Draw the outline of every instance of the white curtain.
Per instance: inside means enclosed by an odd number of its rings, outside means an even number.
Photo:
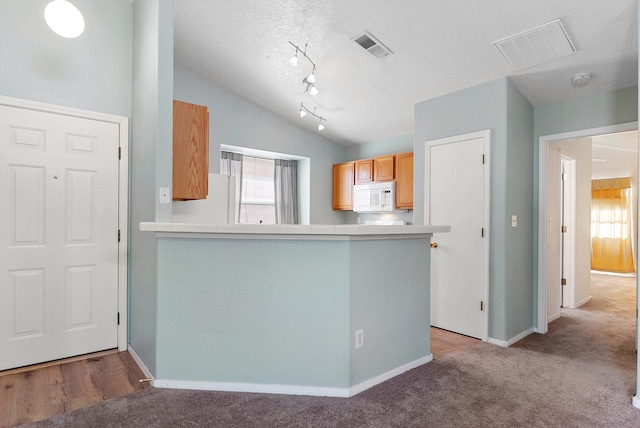
[[[235,177],[235,195],[233,195],[236,213],[236,223],[239,223],[241,203],[242,187],[242,176],[243,154],[225,151],[221,151],[221,155],[220,170],[221,174]]]
[[[297,179],[297,161],[293,160],[275,159],[274,183],[275,191],[276,224],[298,224],[298,202]]]

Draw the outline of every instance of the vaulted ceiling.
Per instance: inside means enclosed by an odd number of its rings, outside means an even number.
[[[175,61],[252,101],[296,123],[345,146],[369,142],[413,133],[413,111],[415,103],[503,77],[508,76],[534,106],[585,96],[597,92],[638,85],[637,0],[253,0],[175,0]],[[576,48],[576,54],[517,71],[509,64],[493,43],[559,18]],[[299,55],[299,65],[293,68],[288,62],[296,50],[289,42],[301,47],[317,66],[317,96],[304,93],[303,78],[311,72],[311,64]],[[394,53],[384,58],[377,59],[351,39],[367,30]],[[310,115],[299,118],[300,103],[327,119],[324,131],[317,131],[318,120]],[[592,73],[592,80],[584,87],[572,87],[572,76],[583,72]]]

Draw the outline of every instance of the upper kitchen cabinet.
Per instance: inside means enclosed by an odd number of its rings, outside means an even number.
[[[173,105],[173,200],[183,200],[206,199],[208,192],[208,179],[209,137],[208,133],[209,123],[209,115],[207,107],[174,100]]]
[[[388,155],[375,158],[374,159],[373,169],[374,173],[374,182],[385,181],[391,181],[395,179],[394,172],[394,155]]]
[[[355,172],[355,162],[347,162],[345,163],[337,164],[333,165],[333,210],[353,210],[353,191]]]
[[[413,177],[414,169],[414,159],[413,152],[395,154],[396,194],[396,209],[413,209],[413,193],[414,181]]]
[[[373,159],[364,159],[355,161],[355,184],[371,183],[374,179],[374,164]]]

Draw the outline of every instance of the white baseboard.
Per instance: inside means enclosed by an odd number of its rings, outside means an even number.
[[[370,379],[354,386],[349,389],[349,397],[353,396],[370,388],[414,368],[418,367],[433,360],[433,355],[431,354],[394,369]]]
[[[152,386],[159,388],[185,389],[215,391],[259,393],[336,397],[348,398],[374,386],[419,366],[432,361],[432,354],[429,355],[384,373],[350,388],[321,387],[298,385],[266,384],[259,384],[224,382],[182,381],[183,380],[155,379]]]
[[[135,350],[134,350],[130,344],[128,346],[128,351],[147,379],[153,379],[153,375],[141,358],[139,356]]]
[[[524,331],[508,340],[509,341],[504,341],[492,338],[489,338],[488,342],[495,345],[502,347],[508,347],[534,332],[534,328],[528,328],[530,329]]]
[[[640,409],[640,398],[636,395],[637,396],[633,396],[632,401],[632,405],[635,407]]]
[[[592,300],[592,296],[588,296],[588,297],[578,302],[576,302],[575,308],[578,308]]]
[[[157,379],[153,381],[153,386],[159,388],[184,389],[214,391],[236,392],[259,393],[294,395],[323,396],[332,397],[349,397],[349,388],[316,387],[297,385],[265,384],[235,383],[231,382],[218,382],[188,381],[161,379]]]

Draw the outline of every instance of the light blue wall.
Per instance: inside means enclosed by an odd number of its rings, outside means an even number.
[[[176,64],[174,76],[174,98],[179,100],[207,106],[209,110],[210,161],[209,168],[210,172],[219,173],[220,155],[220,145],[223,144],[301,156],[310,158],[310,224],[341,224],[345,222],[345,213],[332,210],[332,165],[343,161],[345,154],[345,148],[316,133],[295,125],[291,122],[229,91],[218,84]]]
[[[413,135],[408,134],[392,138],[379,140],[367,143],[366,144],[354,145],[347,147],[345,161],[370,158],[404,152],[409,152],[413,151]]]
[[[293,385],[349,388],[349,287],[350,243],[345,241],[235,240],[159,238],[158,247],[158,311],[160,315],[158,325],[158,363],[157,378],[216,382]]]
[[[66,39],[57,35],[50,30],[44,19],[44,9],[50,0],[1,0],[0,5],[0,51],[2,55],[0,70],[0,95],[13,97],[128,117],[131,111],[132,45],[132,2],[128,0],[95,1],[91,0],[73,0],[77,7],[82,11],[86,24],[84,33],[76,39]]]
[[[196,239],[161,237],[158,241],[158,309],[157,378],[163,380],[291,385],[317,387],[348,388],[429,355],[429,248],[427,238],[356,241],[221,239]],[[355,331],[361,328],[365,331],[365,346],[355,350]]]
[[[129,313],[129,342],[151,371],[156,373],[157,304],[156,273],[157,261],[155,236],[151,233],[139,231],[139,223],[143,221],[168,221],[170,217],[170,204],[158,204],[158,187],[171,187],[172,161],[172,139],[173,27],[173,2],[169,0],[136,0],[134,4],[134,20],[133,49],[134,59],[132,123],[132,139],[130,160],[131,168],[130,178]]]
[[[533,202],[534,210],[533,223],[534,251],[533,256],[534,264],[532,289],[534,297],[534,323],[537,324],[538,266],[538,247],[537,243],[538,229],[539,179],[539,137],[544,136],[632,122],[638,121],[638,86],[612,91],[608,91],[589,96],[568,101],[535,107],[534,112],[534,139],[533,162]]]
[[[352,243],[351,260],[351,277],[352,285],[350,298],[351,306],[350,330],[351,334],[351,386],[356,385],[383,373],[430,355],[430,293],[429,282],[430,264],[428,239],[412,239],[410,240],[387,240],[356,242]],[[355,330],[364,329],[364,347],[355,350]]]
[[[508,182],[506,187],[507,197],[506,207],[507,211],[506,250],[506,338],[511,338],[531,328],[533,324],[532,286],[530,279],[533,275],[534,240],[533,236],[533,163],[532,159],[533,141],[533,107],[509,79],[507,81],[507,172]],[[518,225],[515,229],[509,225],[512,214],[517,216]]]

